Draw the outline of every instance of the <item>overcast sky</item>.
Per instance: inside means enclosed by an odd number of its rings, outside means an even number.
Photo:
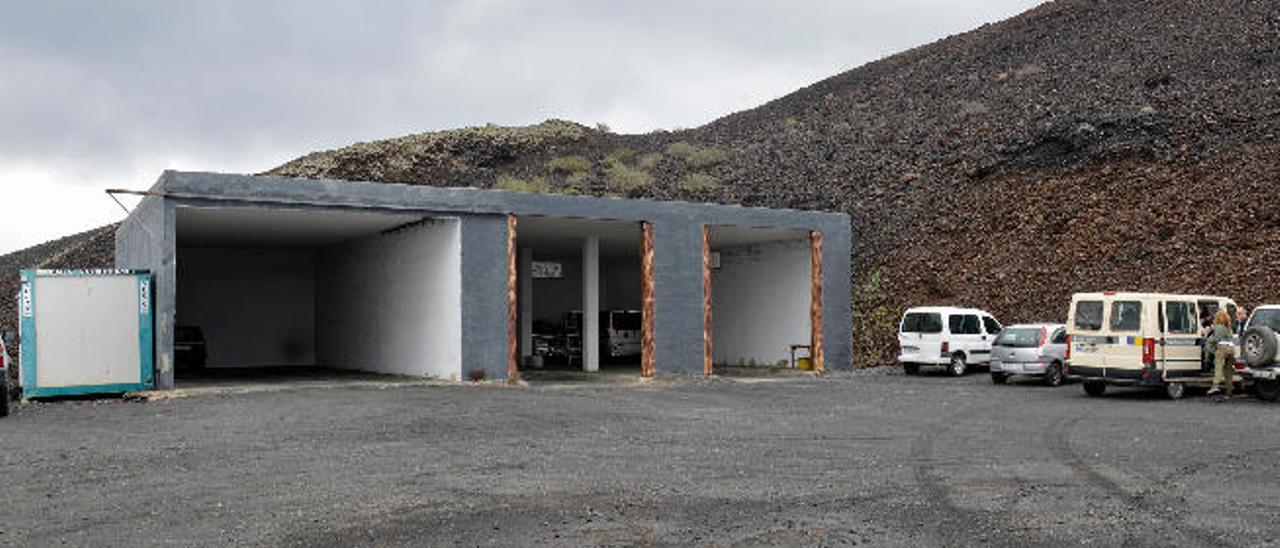
[[[728,113],[752,107],[813,82],[885,56],[1020,13],[1040,2],[1036,0],[760,0],[650,0],[629,2],[593,0],[238,1],[6,0],[0,3],[0,185],[5,206],[0,212],[0,253],[122,219],[124,213],[101,190],[111,187],[147,189],[164,169],[258,172],[314,150],[424,131],[490,123],[521,126],[551,118],[606,124],[621,133],[697,126]]]

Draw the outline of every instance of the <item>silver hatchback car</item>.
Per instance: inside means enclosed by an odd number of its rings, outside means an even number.
[[[1068,342],[1065,324],[1020,324],[1006,327],[993,342],[990,366],[992,381],[996,384],[1004,384],[1012,375],[1029,375],[1041,377],[1043,383],[1049,386],[1059,386],[1065,378],[1068,365]]]

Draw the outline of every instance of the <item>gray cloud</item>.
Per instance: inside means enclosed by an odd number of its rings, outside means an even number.
[[[883,56],[1021,12],[1037,0],[904,0],[886,2],[812,0],[611,2],[584,0],[287,1],[20,1],[0,3],[0,176],[15,165],[90,186],[122,181],[145,187],[163,167],[241,171],[262,170],[311,150],[435,129],[487,123],[526,124],[557,116],[587,123],[605,122],[622,131],[695,126],[779,96],[817,80]]]

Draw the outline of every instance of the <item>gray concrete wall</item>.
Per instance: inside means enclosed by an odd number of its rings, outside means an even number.
[[[154,352],[155,384],[158,389],[173,389],[173,333],[176,286],[175,223],[174,201],[151,196],[143,199],[116,231],[116,244],[115,261],[118,268],[150,270],[154,277],[153,304],[155,308]],[[162,187],[164,180],[163,176],[157,187]]]
[[[467,215],[461,217],[461,266],[463,290],[461,298],[462,316],[462,374],[465,378],[473,369],[484,369],[487,378],[500,379],[507,376],[507,233],[507,219],[501,215]]]
[[[461,375],[461,294],[459,222],[455,219],[436,219],[432,223],[410,227],[391,233],[374,235],[349,243],[323,249],[318,262],[318,332],[320,364],[329,367],[458,380]]]
[[[703,374],[703,348],[702,227],[691,219],[666,218],[655,220],[654,281],[654,310],[655,366],[659,372],[690,374]]]
[[[461,222],[462,260],[462,366],[464,375],[470,368],[483,368],[492,379],[506,375],[506,214],[630,221],[651,220],[655,226],[655,360],[658,373],[700,373],[702,352],[701,269],[701,224],[822,231],[824,238],[824,336],[828,368],[850,368],[852,355],[849,217],[842,214],[692,203],[561,196],[461,188],[447,188],[378,183],[309,180],[206,173],[166,172],[154,190],[166,192],[168,204],[202,205],[237,204],[259,207],[304,206],[323,208],[407,211],[460,216]],[[119,257],[162,255],[167,244],[172,258],[172,205],[162,220],[170,239],[150,251],[133,248],[154,245],[130,237],[124,226],[118,237]],[[172,271],[168,282],[160,280],[158,295],[162,305],[166,282],[172,295]],[[153,218],[140,210],[133,217]]]
[[[199,326],[205,335],[208,367],[316,366],[316,253],[309,249],[181,248],[179,252],[176,324]]]

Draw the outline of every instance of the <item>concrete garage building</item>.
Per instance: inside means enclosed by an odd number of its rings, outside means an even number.
[[[199,325],[207,342],[208,367],[310,366],[459,379],[482,369],[488,379],[508,377],[534,353],[536,329],[578,313],[581,333],[600,333],[602,322],[635,321],[640,337],[635,363],[638,374],[709,374],[722,365],[772,365],[789,360],[794,345],[812,352],[815,368],[851,368],[850,219],[844,214],[703,204],[536,194],[493,190],[166,171],[116,233],[116,261],[118,268],[150,269],[155,275],[156,388],[175,387],[174,327]],[[610,352],[594,337],[582,337],[579,368],[593,372]],[[608,313],[581,315],[580,310],[636,311],[611,320]]]

